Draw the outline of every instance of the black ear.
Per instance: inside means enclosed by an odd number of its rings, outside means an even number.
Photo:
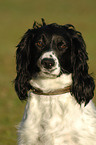
[[[75,97],[77,101],[79,104],[84,103],[85,103],[85,105],[93,98],[94,94],[94,90],[95,86],[93,78],[88,74],[88,63],[87,65],[88,56],[86,50],[86,46],[82,36],[81,33],[75,30],[74,26],[70,25],[67,25],[67,28],[70,34],[71,34],[72,40],[72,55],[71,53],[72,58],[71,59],[73,68],[72,77],[73,81],[72,88],[72,93]]]
[[[30,78],[31,80],[32,74],[29,73],[31,73],[35,70],[31,68],[30,69],[30,64],[32,68],[32,63],[34,64],[35,59],[34,61],[32,57],[33,56],[35,56],[35,53],[32,48],[32,44],[34,43],[34,37],[36,36],[37,30],[41,27],[45,26],[46,24],[43,18],[42,20],[42,24],[38,24],[37,22],[34,22],[33,27],[33,29],[29,29],[24,35],[20,42],[17,46],[16,57],[16,67],[17,75],[14,82],[15,84],[15,89],[20,99],[20,100],[24,100],[28,97],[27,96],[28,89],[29,91],[31,87],[29,83]]]
[[[27,92],[30,88],[29,82],[30,76],[29,72],[28,71],[28,67],[30,58],[28,57],[30,57],[29,52],[30,54],[30,49],[29,47],[33,38],[33,30],[31,30],[29,29],[25,34],[20,42],[17,47],[16,56],[16,67],[17,75],[15,81],[15,89],[20,99],[21,100],[25,100],[27,97]]]

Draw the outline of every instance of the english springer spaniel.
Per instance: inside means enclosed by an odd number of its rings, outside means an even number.
[[[23,118],[18,128],[18,144],[21,145],[96,145],[96,109],[94,105],[91,100],[94,95],[94,89],[95,87],[93,78],[88,74],[88,66],[87,62],[88,58],[86,50],[86,46],[82,36],[80,32],[76,31],[73,25],[68,24],[64,25],[59,25],[55,23],[49,24],[47,25],[43,19],[41,25],[34,21],[33,29],[29,29],[24,35],[17,47],[16,56],[16,63],[17,75],[15,81],[15,89],[21,101],[22,100],[27,100],[27,102]]]

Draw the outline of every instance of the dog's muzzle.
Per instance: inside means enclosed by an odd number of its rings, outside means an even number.
[[[60,72],[60,67],[58,59],[56,55],[53,51],[49,51],[51,52],[46,52],[40,57],[38,61],[38,65],[41,71],[41,73],[45,74],[51,76],[49,75],[58,76]]]

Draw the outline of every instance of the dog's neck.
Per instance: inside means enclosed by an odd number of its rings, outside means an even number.
[[[39,95],[57,95],[64,94],[70,92],[71,92],[71,86],[67,86],[67,87],[61,89],[57,89],[53,91],[50,91],[45,93],[40,89],[32,87],[30,90],[32,93]]]
[[[59,77],[55,78],[44,78],[38,77],[31,80],[30,83],[33,88],[34,91],[35,89],[37,93],[44,92],[42,93],[46,93],[46,96],[48,92],[49,94],[49,92],[54,94],[58,93],[57,94],[59,93],[60,94],[67,92],[70,92],[70,87],[72,83],[72,78],[71,74],[63,74]],[[34,92],[35,94],[35,91]]]

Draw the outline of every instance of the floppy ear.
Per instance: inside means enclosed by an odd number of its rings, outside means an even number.
[[[43,18],[42,20],[42,24],[38,24],[37,22],[34,22],[33,27],[33,29],[29,29],[25,34],[18,45],[17,44],[16,59],[16,67],[17,75],[15,81],[14,80],[15,85],[15,89],[18,95],[20,100],[25,100],[27,97],[27,93],[29,89],[30,91],[31,85],[30,87],[29,80],[31,79],[32,75],[31,76],[30,72],[33,73],[30,71],[34,71],[34,69],[30,68],[30,64],[31,60],[30,62],[31,59],[33,62],[31,54],[32,55],[34,56],[35,55],[31,48],[32,46],[33,39],[36,33],[37,29],[46,25],[45,21],[44,20]]]
[[[72,60],[73,70],[72,79],[73,77],[72,93],[73,93],[78,103],[80,104],[84,102],[85,104],[85,105],[93,98],[94,94],[94,89],[95,87],[93,78],[88,74],[88,63],[87,65],[88,56],[86,50],[86,46],[82,36],[79,32],[76,32],[72,39],[73,47],[72,54],[73,52],[72,56],[73,56]]]
[[[30,88],[29,82],[30,76],[28,71],[28,67],[30,58],[28,57],[30,57],[29,53],[30,53],[29,47],[32,39],[33,37],[33,32],[31,31],[34,31],[29,29],[25,34],[20,42],[17,46],[16,57],[16,65],[17,75],[15,81],[15,89],[20,99],[21,100],[25,100],[27,97],[27,92]]]
[[[75,30],[74,26],[70,25],[67,25],[68,31],[70,32],[72,39],[72,55],[71,53],[72,58],[71,59],[73,68],[72,77],[73,81],[72,88],[72,93],[75,97],[77,101],[79,104],[84,103],[85,103],[85,105],[93,98],[94,94],[94,90],[95,86],[93,78],[88,74],[88,63],[87,65],[88,56],[86,50],[86,46],[82,36],[81,33]]]

